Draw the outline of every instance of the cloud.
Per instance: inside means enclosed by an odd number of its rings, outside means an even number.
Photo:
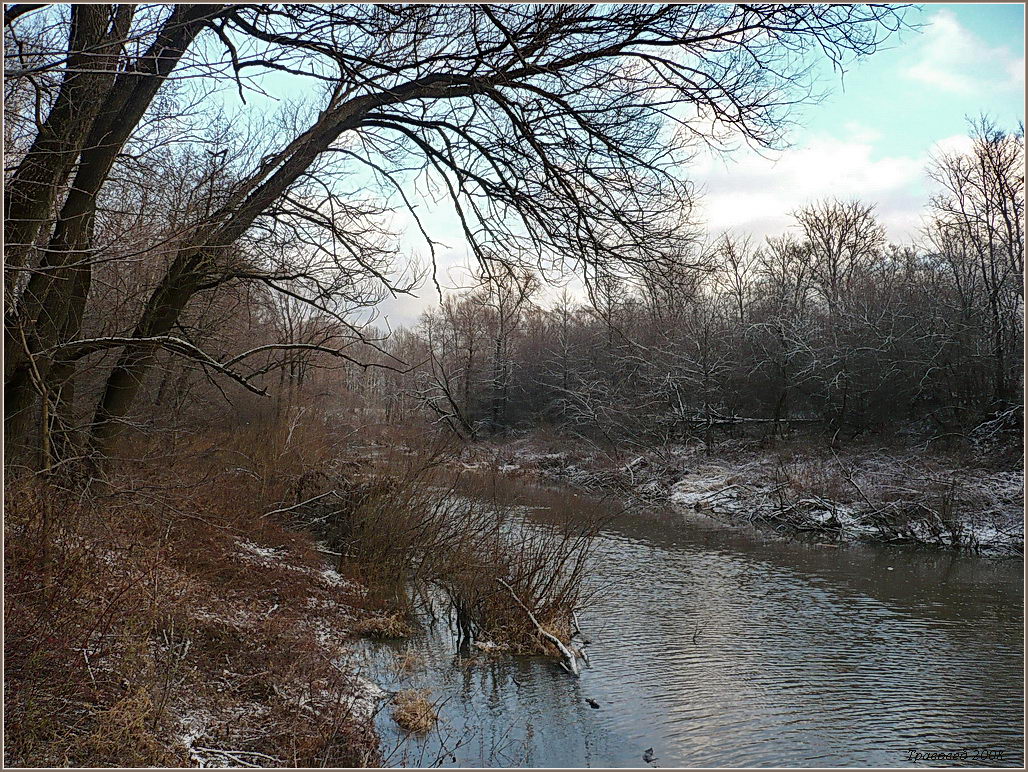
[[[930,154],[933,158],[942,155],[967,154],[973,150],[974,142],[972,138],[967,134],[960,134],[943,138],[935,142]]]
[[[888,145],[888,137],[871,127],[853,122],[844,124],[838,134],[814,134],[794,149],[782,151],[771,157],[741,148],[729,156],[702,153],[686,172],[701,187],[696,211],[712,237],[724,231],[753,235],[758,240],[790,230],[794,225],[792,212],[820,198],[856,199],[873,204],[890,240],[899,244],[917,242],[932,188],[925,171],[931,157],[942,152],[967,152],[971,141],[965,134],[946,137],[912,155],[882,154],[881,147]],[[453,217],[437,206],[430,217],[437,233],[449,245],[438,253],[438,277],[445,291],[467,283],[467,268],[470,257]],[[421,312],[436,306],[438,299],[431,282],[425,282],[414,298],[406,296],[385,301],[379,309],[392,326],[413,323]],[[411,238],[409,247],[427,262],[427,257]],[[545,301],[552,301],[560,292],[559,288],[545,293]]]
[[[927,195],[924,187],[927,156],[876,156],[875,144],[881,135],[858,125],[851,125],[846,137],[815,136],[799,147],[779,153],[775,158],[762,157],[754,153],[745,153],[727,161],[711,160],[698,169],[693,178],[704,181],[705,194],[700,197],[700,212],[712,232],[729,231],[748,232],[760,237],[782,232],[793,224],[791,212],[817,199],[834,197],[845,200],[854,198],[877,204],[879,216],[893,240],[911,240],[916,234]]]
[[[1023,90],[1025,83],[1025,59],[1023,56],[1019,58],[1011,58],[1007,65],[1008,75],[1015,86]]]
[[[825,198],[856,199],[873,204],[891,242],[905,244],[919,242],[925,213],[934,185],[925,173],[931,158],[944,154],[969,152],[972,142],[965,133],[945,137],[905,154],[882,150],[892,144],[887,133],[857,122],[847,122],[832,131],[810,134],[794,148],[768,156],[742,148],[728,155],[702,152],[685,172],[699,187],[696,213],[712,237],[724,231],[753,235],[757,240],[790,231],[794,226],[793,212],[811,202]],[[473,261],[455,217],[443,204],[427,205],[422,215],[436,237],[446,243],[437,252],[437,276],[444,292],[471,283],[467,266]],[[425,280],[414,296],[393,297],[380,305],[380,324],[411,325],[423,311],[436,307],[439,298],[431,281]],[[423,266],[428,264],[427,249],[410,222],[404,230],[402,215],[394,225],[404,234],[405,252],[418,255]],[[549,304],[560,294],[560,287],[544,292],[541,301]],[[584,297],[577,281],[570,284],[574,295]]]
[[[914,61],[903,72],[907,78],[953,94],[974,94],[984,89],[1024,90],[1024,60],[1005,46],[992,46],[961,25],[953,13],[947,10],[939,10],[931,18]]]

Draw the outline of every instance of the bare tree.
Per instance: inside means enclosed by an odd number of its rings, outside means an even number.
[[[1020,135],[992,135],[993,142],[953,161],[965,207],[958,210],[947,191],[930,205],[929,248],[887,244],[870,203],[818,201],[798,212],[798,227],[757,247],[744,236],[723,237],[711,245],[627,277],[604,276],[589,286],[588,299],[577,303],[567,293],[549,309],[534,309],[522,324],[511,329],[513,358],[506,383],[515,396],[506,425],[525,428],[555,423],[560,429],[604,440],[618,446],[701,438],[711,445],[717,431],[754,427],[769,441],[798,426],[825,431],[836,445],[870,430],[923,432],[926,438],[968,436],[982,426],[992,433],[998,425],[1016,427],[1017,368],[1023,358],[1021,209]],[[488,414],[496,376],[490,378],[488,334],[469,344],[463,362],[451,352],[437,358],[448,360],[452,381],[464,383],[458,402],[479,427]],[[483,302],[473,294],[448,298],[441,312],[433,315],[433,340],[471,341],[470,331],[488,330],[493,312],[471,313],[472,305]],[[998,313],[1008,402],[996,404],[996,370],[996,354],[993,321]],[[973,184],[983,168],[1004,171],[988,184]],[[979,191],[1005,191],[1002,204],[998,193],[987,200]]]
[[[23,440],[34,391],[45,405],[55,390],[46,386],[53,357],[38,354],[78,335],[91,277],[93,229],[97,197],[121,151],[151,105],[159,89],[209,17],[221,7],[180,5],[151,32],[152,19],[145,19],[146,27],[133,31],[137,39],[153,38],[151,43],[136,57],[124,47],[133,17],[133,6],[73,6],[65,77],[53,108],[5,188],[5,272],[9,287],[25,287],[18,298],[8,297],[8,313],[5,317],[5,423],[8,448],[16,447]],[[47,245],[38,256],[27,284],[10,278],[12,268],[24,268],[43,225],[49,226]],[[49,214],[67,175],[77,163],[76,172],[55,220]],[[33,77],[31,73],[12,77]]]
[[[885,245],[885,232],[874,216],[874,206],[857,201],[824,200],[807,206],[794,213],[810,251],[813,286],[832,317],[838,313],[840,304],[851,286],[877,257],[879,252]]]
[[[1024,140],[1023,127],[1013,134],[1000,131],[990,120],[982,118],[972,124],[972,149],[968,154],[944,153],[935,159],[930,169],[931,176],[944,190],[932,200],[932,217],[927,231],[930,241],[950,267],[965,309],[986,316],[991,339],[992,379],[993,398],[1000,403],[1011,399],[1011,384],[1020,370],[1020,320],[1023,314],[1024,230]]]
[[[810,205],[797,212],[795,216],[802,230],[810,259],[812,286],[819,300],[825,307],[825,333],[815,356],[827,365],[821,369],[826,406],[838,403],[828,409],[832,411],[834,424],[837,428],[846,422],[851,399],[853,370],[850,360],[851,349],[843,339],[846,323],[843,318],[855,287],[866,279],[872,265],[878,261],[885,244],[885,232],[874,216],[874,206],[857,201],[842,202],[835,200],[827,200]]]
[[[310,265],[292,272],[251,251],[252,244],[305,230],[309,248],[323,256],[314,273],[342,276],[336,283],[318,280],[303,298],[328,312],[349,287],[348,274],[370,272],[389,285],[380,263],[386,236],[377,215],[391,207],[389,192],[429,236],[407,191],[413,179],[435,187],[455,210],[473,254],[485,265],[530,254],[538,267],[579,270],[590,281],[675,260],[688,242],[689,189],[680,173],[692,140],[720,143],[730,134],[766,146],[780,141],[789,104],[808,97],[807,63],[823,54],[836,63],[872,52],[901,22],[901,9],[885,6],[821,5],[485,6],[240,5],[175,7],[169,16],[149,12],[133,17],[127,36],[108,24],[99,41],[133,41],[104,73],[113,86],[67,97],[84,108],[73,128],[56,132],[87,178],[56,219],[42,213],[58,196],[54,185],[43,197],[31,195],[27,170],[12,190],[32,212],[16,219],[31,231],[15,240],[27,250],[33,233],[48,233],[47,265],[72,270],[79,280],[38,287],[16,299],[21,311],[6,329],[25,357],[9,366],[10,405],[27,412],[34,379],[45,382],[50,360],[74,346],[89,288],[86,267],[104,258],[84,224],[125,140],[139,130],[141,116],[196,35],[206,29],[211,45],[196,48],[193,65],[212,78],[232,77],[243,94],[258,73],[274,72],[325,85],[319,114],[259,161],[234,171],[234,182],[205,217],[195,219],[167,246],[175,252],[132,326],[107,341],[122,352],[103,389],[92,423],[92,444],[103,451],[115,440],[154,362],[155,346],[168,337],[193,297],[229,283],[258,282],[282,293],[284,278],[311,277]],[[339,183],[354,168],[375,179],[361,197]],[[93,48],[78,39],[77,11],[66,51],[53,51],[53,62]],[[67,153],[47,146],[35,153],[50,164]],[[37,15],[11,12],[10,28]],[[7,266],[21,268],[30,253],[22,251]],[[70,74],[96,74],[75,64]]]
[[[492,339],[492,348],[490,370],[490,384],[491,394],[489,412],[489,423],[493,432],[499,432],[504,428],[515,364],[513,358],[516,338],[519,334],[521,321],[533,296],[539,289],[539,282],[534,274],[526,272],[513,272],[488,277],[483,291],[473,296],[488,312],[488,322]]]

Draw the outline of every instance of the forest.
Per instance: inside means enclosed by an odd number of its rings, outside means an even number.
[[[794,213],[795,229],[759,243],[746,236],[721,235],[699,241],[683,264],[632,282],[608,280],[593,288],[587,301],[574,301],[566,294],[546,309],[533,300],[539,284],[532,274],[488,276],[480,289],[449,297],[413,329],[394,334],[390,354],[419,366],[390,382],[385,410],[403,420],[426,414],[467,440],[545,424],[606,441],[665,443],[700,438],[712,444],[715,430],[760,421],[772,439],[787,423],[804,422],[847,442],[865,434],[918,434],[927,441],[1017,433],[1020,422],[1023,358],[1023,220],[1023,134],[1005,134],[986,123],[975,127],[973,155],[941,158],[930,172],[941,190],[926,211],[928,226],[923,245],[890,244],[870,202],[824,200]]]
[[[791,225],[776,235],[711,230],[689,167],[698,153],[787,147],[793,109],[816,100],[813,65],[845,66],[871,56],[908,27],[901,5],[6,4],[4,23],[4,174],[5,764],[16,766],[364,766],[384,764],[376,718],[387,713],[415,734],[435,725],[440,707],[412,688],[386,698],[340,658],[354,639],[409,638],[428,593],[454,612],[462,642],[549,657],[579,676],[593,524],[511,533],[483,499],[499,475],[683,507],[834,547],[851,539],[1020,556],[1023,551],[1024,128],[969,115],[965,148],[933,154],[919,237],[899,244],[885,229],[874,198],[820,197],[789,213]],[[439,255],[455,236],[469,257],[463,288],[442,286]],[[420,297],[433,301],[415,322],[396,326],[382,316],[383,301]]]

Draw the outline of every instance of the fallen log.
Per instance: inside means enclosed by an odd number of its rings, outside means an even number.
[[[577,656],[558,638],[544,629],[528,606],[519,598],[511,586],[499,577],[496,581],[506,588],[516,602],[526,613],[540,634],[557,648],[564,660],[561,664],[566,670],[576,676],[580,676],[580,669],[578,663]]]

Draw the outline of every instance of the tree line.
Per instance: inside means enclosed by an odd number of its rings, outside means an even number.
[[[512,273],[487,279],[477,290],[450,297],[393,342],[396,355],[419,365],[412,374],[397,377],[393,410],[422,414],[465,437],[480,437],[535,425],[563,427],[609,441],[707,439],[720,429],[750,427],[771,438],[788,428],[810,425],[847,440],[870,431],[895,434],[899,429],[930,437],[965,433],[1000,422],[1009,430],[1018,427],[1023,390],[1024,131],[1005,132],[982,118],[972,124],[970,151],[940,153],[927,171],[938,189],[927,206],[919,245],[891,245],[871,203],[830,199],[814,202],[793,213],[792,227],[762,242],[732,233],[694,245],[687,260],[670,271],[644,273],[635,281],[609,281],[593,286],[586,302],[563,297],[542,307],[533,275]]]

